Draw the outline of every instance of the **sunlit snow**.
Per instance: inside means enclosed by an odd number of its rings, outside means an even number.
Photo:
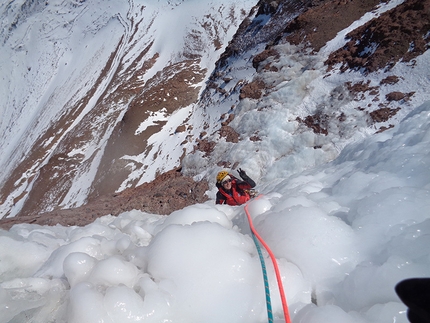
[[[324,137],[300,129],[296,118],[319,109],[332,110],[330,95],[337,86],[353,79],[360,81],[363,76],[359,73],[325,75],[321,57],[341,45],[348,30],[344,30],[317,55],[307,55],[293,46],[281,45],[276,48],[283,54],[278,63],[280,73],[263,75],[266,82],[273,82],[274,90],[259,101],[245,100],[237,105],[232,125],[245,136],[258,135],[265,139],[262,143],[243,140],[236,144],[228,143],[220,139],[212,155],[214,159],[241,160],[240,166],[255,180],[260,197],[249,202],[249,209],[256,228],[276,255],[293,323],[373,323],[386,322],[407,323],[406,307],[395,294],[394,287],[402,278],[430,276],[430,95],[424,91],[418,92],[394,119],[399,123],[394,128],[378,134],[371,133],[356,106],[370,103],[371,99],[358,103],[351,99],[339,100],[335,105],[350,117],[345,123],[333,125],[344,137],[332,133]],[[208,194],[212,199],[206,203],[190,206],[166,216],[145,213],[135,210],[115,216],[107,215],[84,227],[43,226],[28,224],[15,225],[8,231],[0,231],[0,323],[43,322],[85,323],[168,322],[258,323],[267,322],[266,303],[262,272],[257,250],[252,239],[243,206],[235,207],[214,205],[216,189],[212,182]],[[228,98],[208,112],[206,120],[193,105],[177,111],[167,120],[158,112],[140,126],[139,132],[158,120],[168,121],[162,130],[150,138],[156,154],[160,148],[166,153],[165,165],[169,165],[168,153],[182,155],[182,148],[173,144],[182,141],[185,134],[171,134],[187,116],[198,135],[200,123],[217,119],[233,105]],[[391,71],[403,77],[398,84],[398,91],[408,92],[430,86],[428,52],[415,60],[418,68],[412,71],[408,64],[398,63]],[[1,129],[8,133],[4,152],[11,153],[17,144],[12,138],[23,135],[23,128],[13,128],[9,120],[31,124],[32,118],[20,112],[15,116],[2,109]],[[213,180],[220,167],[208,167],[208,161],[197,153],[184,158],[184,172]],[[272,305],[276,323],[283,322],[283,313],[274,271],[267,252],[263,251],[268,271]],[[253,75],[246,67],[250,62],[231,61],[233,79],[252,79]],[[81,173],[71,193],[70,200],[77,199],[91,179]],[[178,11],[180,1],[161,1],[172,8],[169,17]],[[170,27],[161,24],[152,26],[173,39]],[[71,67],[65,47],[55,54]],[[203,2],[191,0],[185,8],[198,11]],[[375,73],[368,78],[377,85],[387,74]],[[129,177],[138,180],[144,170],[135,168]],[[54,86],[54,82],[41,77],[39,87]],[[175,47],[177,42],[165,43],[159,37],[156,46]],[[386,10],[403,1],[391,1],[381,8]],[[207,52],[205,59],[213,64],[216,54]],[[65,12],[64,20],[57,23],[66,29],[68,16]],[[234,81],[224,86],[226,92],[233,91]],[[127,160],[141,160],[142,156],[123,156]],[[72,48],[84,48],[83,44],[72,44],[77,37],[69,43]],[[84,153],[83,149],[75,149],[68,156]],[[28,100],[28,104],[43,102],[43,98]],[[148,164],[149,170],[156,172],[158,165]],[[382,10],[364,16],[367,21]],[[157,10],[157,5],[149,5],[147,10]],[[81,13],[86,20],[92,15]],[[46,52],[40,47],[40,58]],[[29,74],[36,78],[34,69]],[[136,54],[131,47],[129,55]],[[125,181],[120,189],[128,187]],[[381,86],[381,96],[386,94]]]
[[[40,171],[49,161],[68,134],[76,130],[106,96],[118,88],[117,79],[121,75],[121,81],[126,83],[131,71],[146,71],[134,77],[146,82],[168,65],[183,61],[191,56],[202,56],[194,64],[207,72],[206,80],[215,64],[247,12],[255,4],[253,0],[161,1],[144,0],[134,1],[64,1],[60,0],[40,1],[25,1],[0,2],[0,39],[1,43],[0,60],[0,148],[2,153],[0,157],[0,181],[5,181],[41,137],[45,136],[57,121],[72,111],[76,114],[68,124],[55,128],[55,139],[44,140],[43,147],[23,180],[16,183],[14,189],[0,204],[0,218],[16,216],[20,211]],[[105,149],[107,139],[128,108],[129,100],[116,102],[109,98],[109,109],[97,112],[99,118],[90,122],[91,138],[86,138],[85,143],[75,142],[79,149],[86,151],[85,160],[89,166],[70,173],[70,183],[68,190],[56,204],[62,207],[76,207],[85,203]],[[182,138],[175,138],[172,149],[156,150],[127,158],[133,163],[129,168],[134,169],[141,165],[145,172],[132,172],[118,190],[128,187],[138,179],[140,183],[153,180],[155,175],[177,166],[183,153]],[[157,138],[158,144],[172,140],[170,128],[165,128]],[[158,57],[151,68],[143,66],[153,56]],[[153,155],[159,155],[160,163],[154,164]],[[214,40],[219,41],[219,47],[215,48]],[[141,55],[147,51],[147,55],[142,59]],[[175,123],[183,123],[183,118]],[[44,210],[52,210],[52,205]],[[197,87],[203,84],[192,84]]]
[[[23,322],[32,317],[31,322],[150,322],[263,322],[267,320],[262,275],[257,253],[250,234],[243,207],[216,206],[212,200],[204,204],[195,205],[175,212],[166,217],[134,211],[124,213],[117,217],[106,216],[85,227],[52,227],[24,224],[14,226],[9,232],[1,230],[0,299],[2,314],[0,322]],[[395,128],[346,147],[338,158],[331,163],[297,175],[274,184],[264,182],[256,187],[263,197],[250,203],[249,207],[255,226],[274,252],[278,261],[293,322],[407,322],[405,308],[394,292],[394,285],[404,278],[429,276],[430,271],[429,252],[430,222],[430,103],[426,102],[412,113]],[[272,266],[265,252],[275,317],[280,322],[283,315]]]

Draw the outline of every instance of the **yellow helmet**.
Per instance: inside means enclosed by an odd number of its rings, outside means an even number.
[[[217,174],[216,179],[217,183],[221,183],[224,178],[229,174],[226,170],[222,170],[224,171],[221,171]]]

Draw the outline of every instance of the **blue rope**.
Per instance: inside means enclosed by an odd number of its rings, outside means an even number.
[[[270,294],[269,285],[268,281],[266,268],[264,259],[261,250],[259,243],[256,237],[252,231],[251,233],[258,252],[262,269],[263,273],[265,290],[266,296],[266,302],[268,317],[268,321],[269,323],[273,323],[273,316],[272,311]]]

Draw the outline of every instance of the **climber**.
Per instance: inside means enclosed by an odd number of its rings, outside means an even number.
[[[240,180],[225,170],[218,173],[216,179],[216,184],[218,191],[216,197],[216,204],[227,204],[233,206],[239,205],[243,204],[255,196],[255,191],[251,189],[254,188],[256,184],[246,173],[246,172],[239,168],[238,170],[239,176],[243,179]]]

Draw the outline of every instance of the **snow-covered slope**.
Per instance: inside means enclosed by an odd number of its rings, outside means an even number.
[[[393,290],[400,280],[412,277],[429,277],[430,197],[430,66],[429,62],[430,0],[302,1],[261,1],[256,5],[249,1],[27,1],[8,1],[1,4],[1,153],[1,216],[31,219],[0,233],[0,322],[92,322],[267,322],[266,300],[258,254],[252,240],[243,207],[214,204],[216,189],[213,180],[219,169],[242,167],[256,182],[261,196],[248,204],[255,227],[273,250],[279,266],[293,323],[348,323],[407,322],[406,309]],[[129,188],[153,179],[157,174],[181,165],[181,173],[209,183],[208,201],[178,209],[167,216],[134,210],[114,216],[107,213],[85,226],[41,226],[33,223],[42,211],[82,205],[104,194],[124,190],[126,200],[132,199]],[[264,250],[275,322],[283,322],[283,311],[273,268]],[[100,202],[109,207],[110,194]],[[168,199],[155,203],[173,203]]]
[[[218,67],[211,80],[211,85],[203,95],[201,102],[204,109],[195,110],[193,124],[198,125],[200,120],[206,120],[207,124],[195,130],[195,136],[204,131],[205,136],[200,135],[201,150],[184,158],[184,173],[211,180],[222,167],[241,167],[249,170],[254,179],[265,182],[288,177],[309,168],[333,160],[347,144],[394,126],[416,107],[430,99],[428,91],[430,70],[428,50],[411,61],[400,58],[396,62],[390,54],[380,59],[384,67],[373,72],[368,71],[364,61],[355,68],[342,69],[344,61],[340,59],[331,69],[326,66],[329,58],[340,52],[351,42],[356,41],[353,34],[348,37],[344,36],[379,20],[384,24],[394,23],[393,12],[402,12],[402,1],[390,1],[365,14],[342,30],[316,52],[300,44],[294,45],[279,36],[277,43],[267,46],[263,44],[247,51],[242,55],[229,57],[228,62]],[[318,25],[323,18],[317,8],[310,15],[308,25]],[[381,39],[381,43],[372,45],[387,50]],[[382,39],[390,37],[380,29]],[[391,40],[394,44],[399,39],[393,35]],[[385,67],[390,62],[391,68]]]
[[[90,197],[116,191],[154,178],[156,174],[177,166],[184,150],[176,143],[184,141],[185,135],[174,131],[189,116],[189,105],[196,100],[202,83],[208,76],[221,52],[252,5],[254,1],[129,1],[4,1],[0,8],[2,25],[1,32],[1,134],[0,147],[1,217],[27,213],[81,205]],[[173,113],[175,117],[166,122]]]
[[[52,1],[48,2],[16,1],[2,4],[2,60],[1,155],[1,217],[41,213],[59,208],[77,207],[97,198],[151,181],[159,174],[182,165],[184,174],[211,181],[220,167],[246,167],[257,180],[272,180],[280,176],[284,177],[335,158],[347,143],[393,126],[413,108],[428,99],[429,72],[427,52],[420,56],[419,37],[425,37],[425,25],[417,25],[405,18],[408,12],[425,13],[425,9],[402,5],[403,1],[393,0],[374,8],[378,1],[355,5],[350,3],[276,2],[261,1],[256,7],[252,1],[234,2],[218,1],[106,2],[84,1],[78,2]],[[395,45],[400,36],[393,33],[391,41],[383,41],[388,31],[380,31],[382,39],[368,39],[369,44],[352,45],[364,48],[356,61],[364,67],[354,68],[343,48],[351,48],[345,35],[363,28],[379,30],[379,24],[400,24],[401,31],[412,23],[414,32],[409,33],[409,54],[393,52],[391,60],[370,73],[365,66],[372,57],[385,57],[378,50]],[[340,10],[346,13],[329,26],[323,19],[329,11],[334,19]],[[288,168],[279,170],[276,161],[289,159]],[[277,154],[272,158],[266,156],[276,147]],[[245,146],[249,154],[237,155]],[[351,69],[345,72],[345,64]]]
[[[267,322],[266,297],[258,254],[252,240],[243,207],[216,205],[212,200],[173,212],[168,217],[135,210],[116,216],[107,215],[84,227],[70,226],[42,226],[31,224],[17,224],[8,231],[0,230],[0,291],[1,323],[36,322],[78,323],[107,322],[112,323],[141,322],[244,322],[260,323]],[[263,194],[248,205],[255,226],[276,255],[293,323],[369,323],[390,322],[407,323],[406,309],[393,290],[399,281],[412,277],[430,277],[429,247],[430,225],[430,162],[430,102],[413,110],[397,127],[347,146],[334,162],[319,166],[291,177],[259,187]],[[274,269],[267,254],[263,249],[267,268],[274,322],[285,322]],[[277,153],[271,150],[270,159]],[[281,164],[289,166],[285,159]]]

